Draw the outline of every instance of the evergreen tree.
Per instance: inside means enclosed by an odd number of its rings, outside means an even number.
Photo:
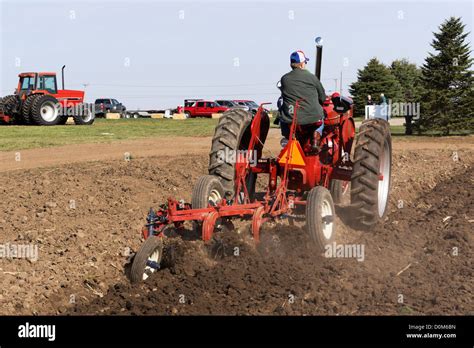
[[[402,92],[402,102],[410,104],[410,108],[405,104],[405,114],[400,116],[404,116],[406,129],[405,132],[406,135],[412,135],[413,121],[416,120],[415,113],[420,110],[419,107],[423,93],[423,89],[421,77],[422,75],[421,70],[415,64],[411,63],[406,59],[402,59],[400,60],[395,60],[391,65],[392,74],[396,77],[401,86]]]
[[[403,102],[407,102],[412,103],[420,102],[421,97],[423,94],[423,89],[421,77],[422,77],[421,69],[417,68],[416,64],[411,63],[406,59],[402,59],[396,60],[391,64],[391,71],[401,85],[401,97]]]
[[[442,131],[442,135],[447,135],[454,130],[474,130],[474,107],[473,74],[471,68],[473,60],[470,56],[471,51],[468,43],[464,42],[469,33],[464,32],[465,27],[460,18],[451,17],[441,24],[438,33],[434,33],[435,37],[431,45],[436,52],[428,55],[422,68],[422,79],[425,90],[422,100],[421,117],[419,124],[421,131],[433,130]]]
[[[365,107],[367,100],[367,96],[371,95],[374,102],[379,104],[380,94],[383,93],[387,99],[393,102],[400,101],[402,97],[401,93],[402,89],[399,82],[392,73],[390,68],[379,62],[377,58],[372,58],[363,69],[358,70],[358,79],[350,87],[350,92],[354,99],[355,107],[355,116],[364,116],[365,112]]]

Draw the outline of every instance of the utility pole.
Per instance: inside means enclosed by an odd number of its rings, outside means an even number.
[[[343,80],[343,72],[341,69],[340,82],[340,93],[342,96],[343,92],[342,82]]]

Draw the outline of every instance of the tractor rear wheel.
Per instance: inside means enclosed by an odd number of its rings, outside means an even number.
[[[56,125],[59,121],[61,117],[59,113],[59,104],[57,100],[53,97],[49,95],[42,95],[36,98],[31,108],[30,119],[34,121],[35,124],[48,126],[52,125]]]
[[[224,197],[224,189],[218,177],[211,175],[206,175],[199,178],[195,185],[193,189],[192,196],[192,200],[191,204],[193,209],[207,208],[209,204],[216,206]]]
[[[95,116],[93,112],[89,109],[87,107],[82,111],[82,115],[73,116],[74,122],[77,125],[89,125],[93,124],[95,120]]]
[[[132,283],[137,283],[145,280],[153,273],[160,268],[160,264],[162,259],[163,253],[163,242],[162,238],[154,235],[147,238],[144,244],[140,248],[134,257],[130,272],[130,279]]]
[[[312,189],[307,196],[306,211],[306,226],[313,242],[318,251],[324,251],[326,245],[333,243],[335,240],[335,207],[329,190],[321,186],[317,186]]]
[[[22,118],[24,123],[28,125],[28,124],[32,124],[32,120],[30,117],[32,106],[36,98],[40,96],[40,95],[35,94],[37,95],[31,95],[27,97],[22,106],[21,111]]]
[[[235,185],[236,163],[235,159],[239,150],[248,150],[251,133],[250,127],[253,117],[251,113],[241,109],[233,109],[222,114],[216,127],[211,147],[209,168],[209,174],[219,177],[226,193],[234,195]],[[262,118],[261,127],[259,138],[260,142],[256,145],[255,149],[257,152],[257,159],[261,157],[263,145],[265,142],[270,124],[268,116],[265,112]],[[247,177],[247,186],[254,186],[256,179]],[[249,192],[255,189],[252,187],[248,187]]]
[[[349,190],[348,191],[349,182],[338,180],[333,179],[330,183],[330,189],[331,195],[333,199],[334,204],[344,204],[346,200],[347,199],[343,198],[350,195],[347,194]]]
[[[3,109],[5,115],[9,116],[19,122],[18,117],[19,116],[17,113],[19,109],[20,103],[19,97],[16,95],[8,95],[2,99]]]
[[[386,215],[389,197],[391,175],[392,149],[390,127],[387,121],[380,119],[372,119],[363,122],[360,128],[356,143],[354,155],[354,162],[351,180],[351,201],[353,221],[353,227],[363,230],[367,230],[371,228],[381,219]]]
[[[61,116],[57,124],[58,125],[65,125],[67,122],[69,118],[68,116]]]

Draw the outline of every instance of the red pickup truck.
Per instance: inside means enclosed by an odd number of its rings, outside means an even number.
[[[184,113],[185,113],[187,118],[194,117],[211,117],[215,113],[222,113],[228,110],[230,108],[226,107],[220,106],[216,103],[212,101],[197,100],[192,103],[185,103]]]

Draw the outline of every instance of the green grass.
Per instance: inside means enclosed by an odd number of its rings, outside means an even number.
[[[92,126],[82,126],[70,125],[49,127],[27,126],[0,126],[0,151],[6,151],[35,148],[57,146],[69,144],[92,143],[105,143],[120,140],[127,140],[145,138],[176,136],[193,136],[197,137],[206,136],[212,136],[217,123],[217,119],[198,119],[178,120],[156,119],[135,119],[113,120],[97,119]]]
[[[113,120],[97,119],[92,126],[79,126],[71,125],[50,127],[26,126],[0,126],[0,151],[14,151],[24,149],[39,148],[71,144],[92,143],[109,143],[113,141],[146,138],[182,136],[197,137],[212,136],[217,123],[216,119],[198,118],[200,119],[177,120],[155,119],[131,119]],[[393,136],[404,136],[405,126],[391,126]],[[466,135],[466,133],[459,132],[452,135]],[[275,126],[271,119],[271,128],[280,128]],[[426,135],[434,136],[439,135],[434,133]],[[414,136],[408,138],[418,138]]]
[[[405,126],[391,126],[391,132],[392,136],[405,136]],[[467,136],[472,134],[472,131],[466,130],[457,130],[459,131],[454,131],[450,132],[449,136]],[[440,137],[444,136],[441,131],[430,131],[422,134],[421,135],[421,136],[430,137]],[[411,138],[415,138],[414,139],[418,137],[418,135],[415,130],[413,130],[413,135],[407,137]]]
[[[392,135],[394,136],[401,135],[405,135],[405,126],[390,126],[391,132]]]

